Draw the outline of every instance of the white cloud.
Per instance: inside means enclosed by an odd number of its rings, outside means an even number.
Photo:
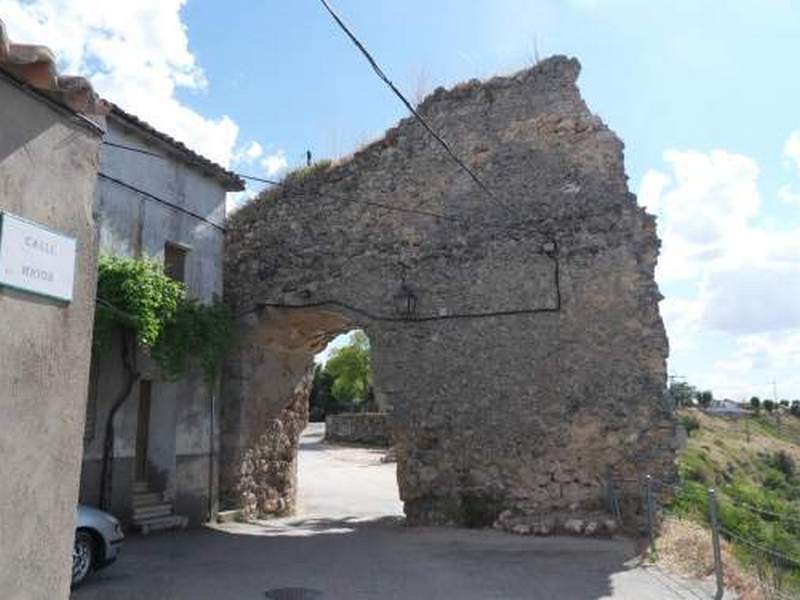
[[[671,178],[665,174],[655,170],[650,170],[644,174],[638,195],[639,203],[652,213],[657,213],[661,207],[661,200],[664,190],[671,182]]]
[[[99,93],[213,160],[227,166],[232,159],[239,127],[228,115],[209,119],[179,101],[174,94],[179,87],[202,91],[208,86],[205,76],[190,50],[187,29],[181,19],[180,10],[186,0],[150,0],[97,2],[92,0],[0,0],[0,12],[13,41],[46,45],[53,50],[63,71],[88,76]]]
[[[234,162],[245,164],[251,164],[263,155],[263,148],[258,142],[252,141],[243,148],[235,152],[233,159]]]
[[[739,264],[748,252],[741,242],[749,237],[749,221],[759,214],[760,199],[757,183],[759,172],[757,164],[750,158],[715,149],[709,153],[670,150],[664,153],[664,159],[671,167],[671,174],[651,169],[644,176],[640,193],[640,202],[659,217],[659,232],[665,244],[658,268],[659,281],[695,278],[711,265]]]
[[[268,155],[261,161],[261,165],[269,176],[273,176],[284,170],[289,165],[284,150],[280,150],[272,154]]]
[[[658,216],[658,230],[663,243],[657,273],[658,281],[667,297],[660,306],[670,338],[672,358],[693,355],[695,364],[684,364],[682,368],[695,370],[695,379],[716,382],[720,393],[732,394],[758,393],[766,378],[782,370],[797,370],[797,357],[800,353],[800,250],[800,223],[782,222],[780,230],[766,220],[759,185],[760,168],[752,158],[720,150],[707,152],[670,150],[663,154],[668,169],[649,171],[642,180],[639,195],[640,203]],[[787,141],[787,156],[796,149]],[[800,394],[799,374],[794,389]],[[800,139],[799,135],[797,150],[800,159]]]
[[[799,173],[800,171],[800,130],[791,133],[784,146],[784,156],[788,159],[793,162]]]
[[[800,192],[794,192],[792,188],[788,185],[784,185],[779,188],[778,192],[778,196],[781,201],[787,204],[794,205],[800,207]]]
[[[795,168],[800,176],[800,130],[791,133],[784,145],[783,153],[788,165]],[[778,196],[781,201],[790,205],[800,206],[800,192],[796,192],[790,185],[782,185],[778,191]]]
[[[660,311],[670,338],[670,352],[690,350],[695,347],[695,337],[698,332],[705,305],[704,299],[690,299],[678,297],[666,297],[660,304]]]
[[[707,284],[709,291],[702,319],[705,326],[710,329],[731,333],[735,335],[782,331],[800,327],[800,268],[781,269],[774,266],[761,268],[745,267],[733,271],[713,272],[708,275]]]

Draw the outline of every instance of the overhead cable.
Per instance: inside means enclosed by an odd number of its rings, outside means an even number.
[[[364,45],[347,26],[331,6],[327,0],[319,0],[339,26],[363,55],[378,76],[402,102],[414,117],[425,129],[443,148],[452,159],[490,198],[507,211],[511,212],[509,208],[502,202],[498,198],[467,164],[459,157],[444,138],[433,129],[431,125],[419,113],[410,102],[387,76]]]
[[[183,213],[210,225],[223,232],[226,231],[225,227],[214,222],[199,214],[160,197],[143,189],[102,172],[98,172],[98,177],[109,181],[121,187],[137,193],[168,207],[173,210]]]

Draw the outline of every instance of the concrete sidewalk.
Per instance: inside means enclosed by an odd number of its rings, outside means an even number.
[[[603,599],[658,600],[711,598],[707,592],[654,568],[636,567],[633,543],[624,539],[543,538],[515,536],[490,530],[467,530],[451,528],[409,528],[403,525],[392,464],[381,464],[379,451],[329,446],[319,441],[320,432],[312,429],[304,436],[300,468],[301,516],[252,524],[234,523],[191,531],[130,538],[117,565],[95,575],[73,596],[74,600],[109,599],[164,599],[209,600],[213,599],[340,600],[383,599],[414,600],[540,600]]]

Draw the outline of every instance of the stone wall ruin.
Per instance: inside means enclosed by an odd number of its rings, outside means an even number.
[[[376,396],[382,407],[391,409],[391,424],[397,451],[399,488],[409,522],[489,525],[502,513],[576,516],[600,509],[609,467],[622,475],[671,472],[673,422],[665,400],[667,341],[658,309],[659,293],[653,276],[659,246],[653,217],[645,213],[627,187],[621,142],[586,106],[576,86],[578,61],[556,56],[518,74],[434,91],[418,108],[492,191],[488,195],[460,170],[415,119],[408,118],[347,160],[306,170],[288,178],[285,187],[266,192],[232,216],[227,238],[226,295],[240,317],[241,339],[226,369],[222,401],[221,488],[242,504],[268,495],[270,464],[254,469],[249,461],[262,443],[264,427],[280,416],[310,368],[314,354],[339,333],[360,326],[370,335]],[[408,300],[408,289],[417,303],[411,319],[396,310]],[[293,488],[284,494],[289,507]]]

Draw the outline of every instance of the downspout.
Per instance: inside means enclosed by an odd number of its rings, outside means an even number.
[[[210,410],[209,421],[210,425],[209,430],[209,448],[208,493],[208,520],[212,522],[214,515],[214,476],[215,466],[214,462],[215,454],[215,389],[216,383],[210,385]]]

